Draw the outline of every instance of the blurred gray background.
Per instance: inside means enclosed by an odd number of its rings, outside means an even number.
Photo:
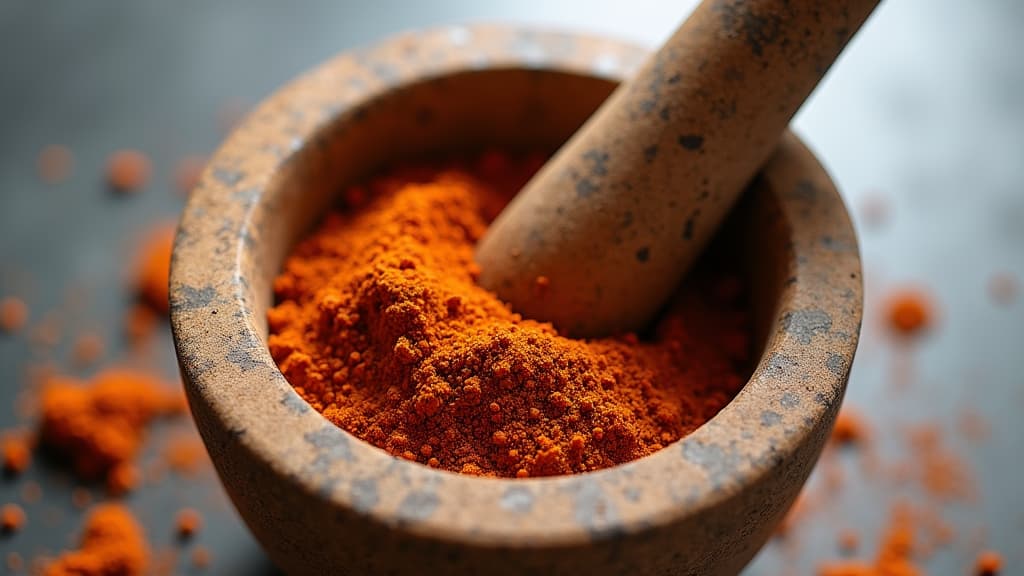
[[[924,561],[933,574],[966,574],[980,548],[994,548],[1006,556],[1008,575],[1023,572],[1024,498],[1020,444],[1023,439],[1024,379],[1018,365],[1024,346],[1024,308],[1019,298],[999,305],[987,291],[993,277],[1024,279],[1024,2],[1017,0],[885,0],[795,120],[795,125],[834,176],[855,218],[863,253],[867,299],[864,332],[847,399],[871,422],[875,447],[897,460],[905,456],[904,427],[925,422],[943,426],[950,448],[971,467],[977,494],[973,500],[942,503],[939,510],[957,528],[955,540]],[[253,105],[291,78],[339,51],[406,29],[478,21],[516,22],[606,34],[654,47],[680,23],[696,2],[584,0],[495,2],[449,0],[417,1],[121,0],[0,0],[0,296],[17,295],[29,303],[35,323],[49,310],[64,310],[66,335],[88,328],[106,336],[105,362],[121,360],[120,320],[127,302],[126,275],[139,233],[179,211],[184,200],[172,190],[175,164],[186,154],[210,154],[224,135],[218,120],[226,108]],[[771,543],[746,572],[753,575],[811,574],[822,560],[839,557],[835,539],[841,529],[856,529],[862,537],[862,555],[873,555],[877,532],[895,498],[921,498],[911,487],[894,486],[865,474],[856,454],[842,454],[843,490],[806,513],[786,540]],[[156,548],[172,547],[171,516],[183,504],[203,509],[207,528],[173,562],[177,573],[193,573],[186,552],[197,543],[211,549],[213,574],[272,574],[271,567],[236,517],[211,473],[192,480],[145,486],[127,499],[144,521]],[[0,557],[14,550],[28,557],[69,546],[82,517],[69,498],[71,479],[55,468],[37,463],[26,478],[0,483],[0,503],[17,500],[27,478],[42,483],[44,501],[26,506],[30,521],[24,532],[0,540]],[[913,345],[895,346],[880,325],[881,304],[892,289],[917,286],[931,293],[939,313],[936,328]],[[0,430],[26,424],[14,407],[28,365],[40,361],[25,338],[0,336],[0,396]],[[103,166],[109,152],[135,147],[152,157],[155,175],[146,191],[134,197],[117,198],[104,189]],[[36,175],[36,154],[50,143],[70,147],[75,169],[67,182],[47,186]],[[988,422],[988,439],[971,442],[956,427],[968,412]],[[166,333],[150,359],[170,378],[177,373]],[[191,424],[181,422],[161,427],[145,458],[157,456],[161,437]],[[86,375],[68,364],[67,335],[53,360],[65,371]],[[894,367],[910,368],[909,383],[894,384]],[[68,310],[69,290],[79,294],[73,311]]]

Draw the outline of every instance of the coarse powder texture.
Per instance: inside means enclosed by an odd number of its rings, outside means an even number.
[[[346,194],[350,207],[329,215],[320,229],[295,249],[274,285],[278,305],[269,311],[270,351],[296,392],[335,424],[396,456],[452,471],[485,476],[520,477],[575,473],[601,469],[648,455],[689,433],[719,411],[741,387],[749,353],[747,318],[740,304],[740,284],[733,278],[699,279],[677,297],[648,340],[631,335],[586,341],[562,337],[551,325],[522,318],[494,294],[478,286],[473,250],[489,223],[529,175],[528,167],[488,154],[474,170],[411,171],[375,180],[368,189],[354,188]],[[544,297],[545,282],[538,281],[538,297]]]
[[[120,493],[137,483],[137,472],[131,463],[143,442],[148,424],[155,418],[183,412],[186,406],[183,395],[148,374],[120,368],[110,368],[97,374],[88,383],[61,376],[52,376],[44,387],[41,397],[41,439],[48,447],[68,457],[75,472],[85,480],[105,479],[113,492]]]
[[[64,553],[44,570],[44,576],[135,576],[143,574],[148,562],[149,551],[142,529],[130,511],[120,504],[104,504],[94,508],[86,520],[79,550]]]

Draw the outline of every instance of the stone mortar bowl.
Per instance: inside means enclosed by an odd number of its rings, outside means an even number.
[[[247,524],[275,563],[290,574],[735,574],[767,540],[806,480],[825,442],[841,402],[856,347],[861,319],[861,281],[857,243],[843,204],[827,174],[795,136],[788,135],[738,207],[725,234],[740,247],[760,354],[753,375],[730,405],[691,435],[639,461],[583,475],[517,480],[463,476],[395,458],[332,425],[294,393],[267,351],[265,312],[272,303],[272,282],[289,250],[316,225],[346,185],[368,177],[391,162],[486,149],[555,150],[644,58],[644,50],[611,40],[517,28],[471,26],[402,35],[371,48],[343,54],[291,83],[264,102],[227,141],[208,166],[184,213],[174,252],[171,287],[173,333],[192,413],[225,488]]]

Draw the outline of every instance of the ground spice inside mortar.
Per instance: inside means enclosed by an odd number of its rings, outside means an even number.
[[[334,423],[394,455],[444,469],[477,475],[519,477],[577,473],[608,467],[650,454],[688,434],[719,411],[741,387],[749,359],[748,321],[741,302],[742,287],[737,278],[703,274],[677,295],[648,339],[629,334],[594,341],[562,337],[551,325],[522,318],[493,294],[478,286],[472,250],[491,220],[528,177],[536,163],[514,162],[501,155],[487,154],[471,169],[453,167],[438,171],[409,169],[347,191],[348,207],[329,215],[321,228],[296,248],[273,286],[279,303],[268,312],[271,353],[296,391]],[[543,298],[546,284],[538,278],[537,297]]]

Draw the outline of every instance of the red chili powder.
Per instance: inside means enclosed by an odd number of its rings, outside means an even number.
[[[477,285],[473,249],[489,222],[528,176],[522,164],[492,154],[481,163],[491,172],[487,180],[461,170],[393,173],[345,196],[368,199],[364,206],[330,214],[320,229],[296,248],[274,285],[279,304],[269,311],[269,348],[284,374],[303,398],[337,425],[399,457],[448,470],[477,475],[520,477],[575,473],[609,467],[650,454],[688,434],[719,411],[741,387],[749,358],[747,316],[738,300],[723,302],[711,296],[716,277],[692,277],[646,340],[631,334],[593,340],[563,338],[551,325],[522,318],[492,293]]]

